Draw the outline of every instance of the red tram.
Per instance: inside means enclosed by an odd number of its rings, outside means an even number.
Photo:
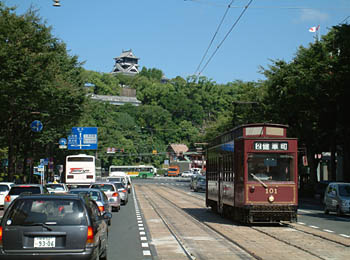
[[[297,155],[297,138],[286,138],[287,125],[265,123],[263,124],[251,124],[240,126],[216,138],[208,145],[207,154],[207,168],[206,179],[207,183],[206,198],[206,205],[221,214],[231,217],[235,220],[246,223],[267,223],[283,221],[295,222],[297,220],[298,190]]]

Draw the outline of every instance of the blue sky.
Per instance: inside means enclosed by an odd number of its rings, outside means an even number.
[[[65,42],[71,55],[77,55],[80,61],[85,61],[84,68],[100,72],[111,72],[114,65],[114,58],[120,55],[122,51],[131,49],[138,58],[140,67],[155,68],[162,70],[166,77],[173,78],[177,76],[186,77],[194,74],[231,0],[65,0],[61,0],[61,7],[52,7],[53,0],[3,0],[7,6],[16,5],[18,14],[25,12],[31,5],[39,10],[40,15],[52,29],[53,35]],[[315,34],[308,31],[310,27],[320,25],[320,35],[326,34],[331,27],[347,19],[350,24],[350,0],[253,0],[249,7],[210,61],[201,74],[218,83],[225,83],[236,80],[257,81],[265,77],[259,73],[259,66],[267,67],[271,60],[280,59],[291,61],[300,45],[307,47],[314,39]],[[228,32],[250,0],[234,0],[207,56],[202,65],[204,65]]]

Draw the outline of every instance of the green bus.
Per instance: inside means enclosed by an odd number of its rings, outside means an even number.
[[[131,178],[148,178],[156,176],[157,170],[154,166],[147,165],[127,166],[117,166],[111,165],[109,168],[109,176],[113,176],[113,172],[123,172]]]

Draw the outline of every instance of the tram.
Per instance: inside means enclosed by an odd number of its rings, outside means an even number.
[[[243,125],[233,129],[215,138],[207,147],[206,198],[206,205],[214,211],[243,223],[271,223],[283,221],[297,222],[298,190],[297,155],[297,138],[287,138],[287,125],[263,123]]]

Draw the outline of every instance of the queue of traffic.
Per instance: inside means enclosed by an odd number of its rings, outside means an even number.
[[[131,188],[130,178],[120,176],[118,179],[114,178],[103,180],[99,180],[89,184],[82,184],[68,185],[64,183],[28,184],[0,183],[0,186],[7,185],[6,194],[1,193],[0,201],[4,211],[0,226],[0,259],[46,259],[61,259],[69,257],[71,259],[107,259],[108,229],[112,222],[112,212],[117,212],[121,209],[121,205],[126,205]]]

